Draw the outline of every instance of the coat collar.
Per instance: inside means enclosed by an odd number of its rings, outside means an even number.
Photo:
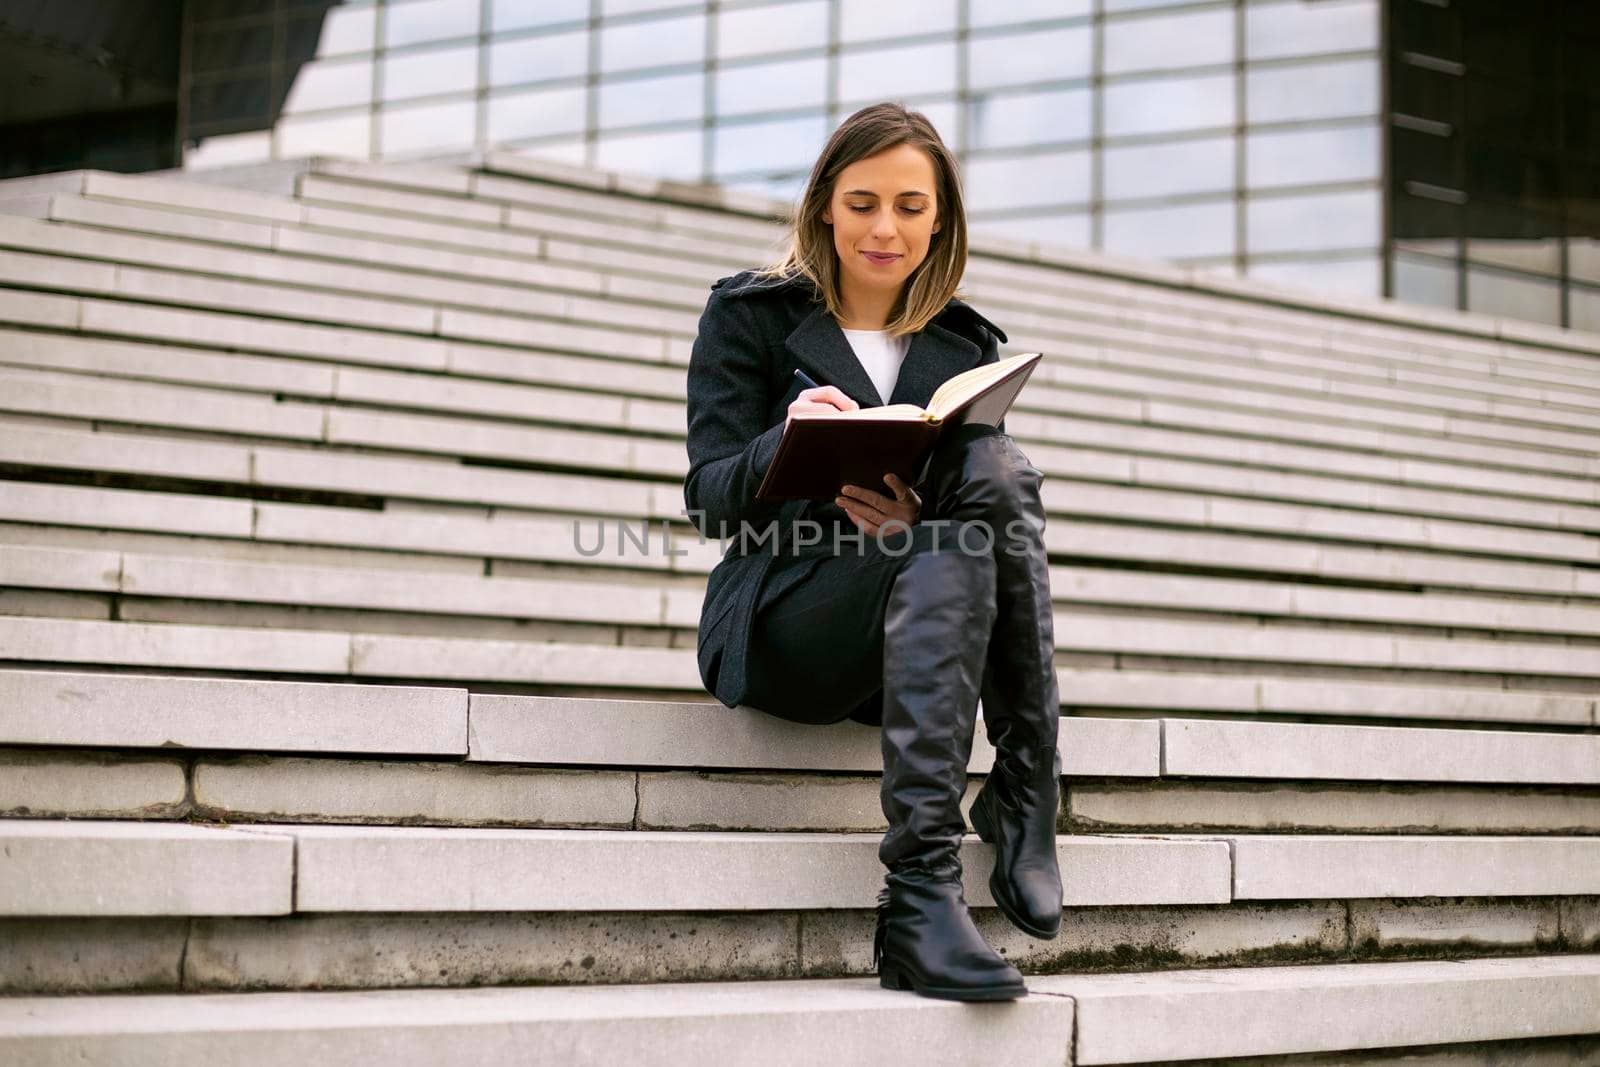
[[[984,325],[1003,343],[1007,336],[995,325],[964,302],[952,296],[940,313],[912,338],[890,398],[882,399],[835,319],[819,299],[785,340],[786,349],[821,383],[835,385],[864,407],[903,403],[926,404],[937,387],[950,377],[976,366],[983,353],[978,344],[950,328],[966,317]],[[725,295],[743,296],[792,288],[803,290],[815,300],[816,288],[802,274],[784,278],[750,279],[747,273],[717,282],[716,289],[731,281]]]

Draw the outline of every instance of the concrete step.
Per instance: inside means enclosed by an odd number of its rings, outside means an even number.
[[[177,823],[17,820],[0,820],[0,916],[65,916],[280,915],[293,910],[294,842],[292,835],[230,830]]]
[[[158,597],[455,615],[542,619],[694,629],[699,623],[704,589],[641,576],[604,580],[601,568],[594,579],[570,580],[321,567],[85,549],[0,545],[0,583],[13,587],[120,593],[128,597]],[[1600,636],[1600,609],[1497,598],[1354,590],[1315,585],[1205,578],[1100,568],[1051,567],[1051,590],[1056,604],[1099,604],[1164,611],[1179,610],[1310,620],[1337,620],[1378,625],[1425,625],[1462,631],[1487,630],[1499,637],[1516,632]],[[192,459],[184,448],[171,451]]]
[[[1108,256],[1026,248],[1023,255],[1043,262],[1032,263],[991,259],[986,253],[992,248],[1014,258],[1018,242],[979,238],[974,243],[975,262],[984,272],[977,282],[995,281],[1012,301],[1036,297],[1043,308],[1069,306],[1073,318],[1091,323],[1105,317],[1107,306],[1161,321],[1190,336],[1208,332],[1229,340],[1270,331],[1302,341],[1308,333],[1331,348],[1361,352],[1350,337],[1391,337],[1390,351],[1433,341],[1413,328],[1423,323],[1434,332],[1442,321],[1461,328],[1483,325],[1493,337],[1497,323],[1483,316],[1430,314],[1431,309],[1386,306],[1376,301],[1350,301],[1327,295],[1296,291],[1303,308],[1276,306],[1258,300],[1218,316],[1218,292],[1248,296],[1268,291],[1281,299],[1281,291],[1240,279],[1224,279]],[[490,174],[459,168],[432,171],[423,181],[389,166],[314,160],[309,170],[371,187],[449,193],[541,205],[555,215],[588,212],[598,219],[608,218],[619,202],[616,183],[592,186],[587,178],[517,173],[536,180],[505,182],[491,173],[501,167],[525,167],[523,161],[497,154],[479,165]],[[670,202],[645,206],[621,201],[635,228],[672,228],[656,211],[674,212],[680,193],[652,180],[645,189],[628,189],[636,195],[662,197]],[[1467,355],[1502,356],[1504,347],[1470,338],[1440,351],[1459,358]],[[1358,309],[1379,319],[1331,329],[1325,311]],[[693,212],[684,226],[693,234],[727,224],[732,216]],[[1571,355],[1549,355],[1550,363],[1593,375],[1592,367]],[[754,223],[748,235],[758,242],[770,241],[773,230],[769,222]],[[1173,288],[1131,285],[1116,276],[1119,268],[1125,277],[1165,283]],[[1096,273],[1066,273],[1056,265],[1097,268]],[[774,210],[773,203],[755,209],[764,215]]]
[[[0,616],[0,658],[23,663],[60,663],[320,675],[336,678],[421,679],[436,683],[490,678],[527,684],[703,692],[692,649],[676,650],[652,647],[587,645],[540,641],[492,640],[287,629]]]
[[[1513,381],[1507,381],[1507,370],[1499,370],[1497,374],[1483,374],[1482,379],[1485,389],[1499,391],[1495,393],[1504,400],[1508,395],[1520,395],[1527,400],[1536,400],[1548,403],[1558,399],[1546,389],[1530,384],[1518,392],[1518,385]],[[1412,404],[1416,396],[1416,390],[1435,384],[1458,392],[1471,381],[1470,374],[1458,367],[1445,374],[1435,374],[1431,379],[1425,371],[1408,383],[1411,387],[1410,398],[1398,397]],[[1350,361],[1347,357],[1329,364],[1336,370],[1341,370],[1345,374],[1350,374]],[[1072,330],[1082,338],[1085,322],[1081,314],[1072,321]],[[659,282],[655,282],[649,291],[659,297]],[[1392,374],[1386,373],[1373,381],[1388,381]],[[686,304],[693,304],[694,309],[698,309],[699,299],[692,301],[685,298]],[[106,206],[102,205],[97,208],[90,208],[90,211],[99,211],[106,214]],[[394,262],[394,256],[387,256],[380,261],[385,262]],[[1278,354],[1277,363],[1286,362],[1286,358]],[[1119,360],[1125,365],[1131,361],[1124,357]],[[1253,367],[1259,377],[1261,370],[1258,365]],[[1216,363],[1216,354],[1211,354],[1211,362]],[[1290,344],[1293,344],[1294,334],[1290,334]],[[128,208],[112,208],[112,210],[128,210]],[[1573,395],[1574,402],[1578,402],[1578,397]],[[1293,379],[1288,379],[1288,384],[1293,384]],[[1266,381],[1258,381],[1258,384],[1266,384]]]
[[[69,251],[99,257],[118,257],[130,263],[163,262],[175,267],[192,266],[195,254],[192,244],[184,241],[112,237],[67,227],[49,227],[32,220],[0,220],[0,239],[25,249]],[[362,290],[386,296],[415,290],[420,296],[433,301],[450,299],[437,280],[421,283],[391,271],[368,270],[366,275],[348,279],[339,273],[355,270],[315,260],[293,260],[286,256],[261,253],[227,253],[219,251],[208,253],[213,271],[230,270],[241,275],[278,275],[301,283],[320,279],[325,286]],[[1387,387],[1393,372],[1383,371],[1372,378],[1377,385],[1356,386],[1350,382],[1351,397],[1367,408],[1386,397],[1406,408],[1416,408],[1422,391],[1435,384],[1449,389],[1436,399],[1466,416],[1490,410],[1483,404],[1466,404],[1458,399],[1471,378],[1454,369],[1448,375],[1420,373],[1412,376],[1405,391]],[[1578,393],[1562,394],[1546,386],[1530,385],[1519,391],[1515,384],[1485,374],[1482,386],[1497,405],[1515,404],[1519,394],[1528,410],[1498,409],[1507,416],[1561,420],[1561,403],[1583,404]],[[1235,373],[1239,380],[1219,387],[1234,394],[1226,402],[1237,405],[1239,383],[1249,381],[1253,389],[1305,390],[1304,373],[1265,369],[1258,364],[1241,365]],[[462,306],[513,307],[526,302],[527,286],[518,286],[515,299],[502,292],[480,292],[469,287],[455,298]],[[1063,366],[1039,377],[1042,382],[1060,379],[1062,384],[1084,389],[1084,368]],[[1333,378],[1312,385],[1320,396],[1329,389],[1336,393],[1348,387],[1338,379],[1352,377],[1350,366],[1332,362]],[[1170,355],[1164,365],[1147,367],[1147,374],[1185,374],[1185,364],[1174,365]],[[99,214],[93,221],[108,222],[105,205],[84,211],[62,210],[65,218]],[[1094,350],[1084,348],[1082,322],[1074,322],[1077,346],[1069,354],[1092,355]],[[1141,362],[1140,353],[1116,354],[1125,379],[1128,368]],[[397,256],[379,249],[372,249],[372,261],[392,266]],[[686,302],[686,314],[695,314],[703,301],[703,293]],[[1227,365],[1213,357],[1206,366],[1213,377]],[[554,278],[571,286],[581,286],[584,276]],[[346,239],[328,246],[348,256]],[[1053,338],[1033,343],[1055,349],[1061,342]],[[693,322],[675,327],[692,336]],[[1119,372],[1106,366],[1097,372],[1114,376]],[[657,298],[665,294],[647,291],[641,295]],[[1036,396],[1024,404],[1035,404],[1043,398]],[[1136,380],[1147,387],[1151,377]],[[582,291],[593,291],[600,286],[592,284]],[[530,305],[531,311],[549,307]],[[558,306],[568,307],[569,297]],[[1600,407],[1600,397],[1590,403]],[[617,308],[614,299],[607,307]],[[1200,368],[1190,363],[1191,372]]]
[[[1166,553],[1169,560],[1207,562],[1237,570],[1240,549],[1283,547],[1283,555],[1245,557],[1264,571],[1421,584],[1464,585],[1593,597],[1600,584],[1592,568],[1558,566],[1600,560],[1595,540],[1582,534],[1368,513],[1091,483],[1046,485],[1046,505],[1057,515],[1044,534],[1047,551],[1055,555],[1103,554],[1118,559],[1146,559],[1146,553]],[[380,510],[6,480],[0,483],[0,522],[151,531],[444,554],[547,561],[706,574],[720,558],[721,543],[664,517],[649,524],[595,516],[599,523],[512,509],[486,514],[481,509],[408,507],[404,500]],[[219,468],[237,463],[238,454],[207,455]],[[1142,521],[1169,523],[1183,532],[1139,527]],[[1286,530],[1316,541],[1277,539]],[[1094,521],[1118,518],[1129,525],[1097,526]],[[664,488],[655,498],[658,509],[666,505]],[[664,555],[669,530],[673,555]]]
[[[491,912],[299,913],[291,916],[184,917],[0,918],[0,992],[7,994],[352,989],[489,985],[575,985],[766,978],[839,978],[875,974],[871,953],[875,911],[859,908],[741,912]],[[1594,896],[1385,900],[1067,907],[1059,937],[1048,943],[1023,935],[992,907],[972,910],[981,935],[1026,974],[1168,970],[1184,967],[1422,959],[1463,961],[1478,957],[1600,950],[1600,924]]]
[[[537,682],[582,685],[598,681],[592,670],[616,671],[615,683],[702,691],[693,648],[599,644],[397,633],[346,623],[339,628],[284,630],[248,626],[53,618],[37,615],[0,617],[0,658],[43,663],[94,663],[152,667],[214,667],[241,671],[266,670],[376,678]],[[1081,653],[1250,664],[1283,671],[1288,665],[1345,668],[1581,679],[1600,676],[1600,650],[1544,642],[1476,640],[1268,624],[1248,625],[1057,611],[1055,647],[1059,656]]]
[[[1035,996],[1013,1005],[974,1008],[871,988],[875,982],[837,981],[620,988],[583,991],[552,989],[244,995],[206,998],[203,1026],[193,998],[141,998],[116,1001],[10,999],[0,1004],[0,1051],[19,1064],[163,1063],[193,1057],[244,1065],[322,1059],[353,1065],[526,1062],[530,1048],[563,1063],[599,1065],[633,1061],[642,1049],[656,1049],[669,1059],[715,1057],[735,1062],[753,1055],[773,1065],[827,1062],[843,1065],[926,1062],[944,1056],[967,1063],[997,1055],[1021,1065],[1062,1063],[1071,1045],[1073,1003],[1065,997]]]
[[[31,818],[200,819],[225,822],[799,832],[884,832],[877,769],[841,772],[785,766],[817,762],[805,748],[769,759],[778,770],[657,770],[671,754],[633,765],[621,760],[589,770],[547,762],[492,763],[458,758],[212,755],[229,749],[223,745],[198,754],[134,754],[100,747],[0,749],[0,815]],[[1137,775],[1136,750],[1086,743],[1067,749],[1063,829],[1075,832],[1301,832],[1600,835],[1600,793],[1591,786],[1499,787],[1490,781],[1448,785],[1352,779],[1335,784],[1284,777],[1247,783]],[[969,803],[992,756],[979,744],[966,794]],[[868,755],[870,740],[858,731],[848,747],[854,755]],[[1082,776],[1097,762],[1127,773]],[[1095,732],[1066,729],[1069,738]]]
[[[255,751],[459,756],[487,762],[585,766],[689,767],[876,773],[882,766],[875,729],[848,722],[825,727],[802,726],[747,709],[729,709],[719,704],[498,696],[444,688],[329,684],[73,672],[0,670],[0,744]],[[1151,721],[1067,717],[1060,725],[1065,774],[1147,777],[1159,773],[1159,723]],[[985,774],[993,762],[993,750],[981,732],[975,737],[969,771]]]
[[[1007,1005],[962,1005],[879,989],[872,978],[614,987],[287,993],[7,999],[0,1003],[0,1049],[17,1062],[99,1064],[207,1059],[246,1065],[320,1056],[350,1063],[522,1062],[531,1046],[570,1063],[607,1064],[633,1058],[642,1047],[669,1050],[668,1059],[757,1058],[765,1064],[912,1064],[1000,1059],[1013,1064],[1129,1064],[1440,1045],[1587,1034],[1600,1027],[1600,965],[1593,956],[1537,956],[1519,959],[1211,969],[1152,975],[1062,975],[1030,980],[1031,996]],[[1593,1047],[1575,1037],[1561,1048]]]
[[[198,280],[230,278],[255,300],[266,301],[276,285],[394,300],[399,304],[459,306],[604,324],[609,309],[611,319],[638,328],[693,334],[698,315],[690,310],[611,300],[600,292],[606,287],[594,271],[549,266],[497,272],[512,277],[491,278],[440,272],[447,264],[436,260],[428,274],[420,256],[399,255],[377,265],[355,263],[348,251],[336,260],[325,255],[339,248],[333,240],[276,242],[273,249],[249,249],[197,242],[193,237],[161,236],[96,227],[114,212],[92,201],[83,206],[57,197],[51,207],[52,223],[0,215],[0,242],[14,249],[137,265],[128,268],[127,288],[160,289],[159,279],[173,273],[194,272]],[[353,315],[359,304],[327,305]],[[404,316],[395,322],[396,329],[413,328]],[[312,259],[301,252],[325,253]]]
[[[685,418],[682,403],[501,383],[439,381],[439,376],[334,368],[332,384],[307,378],[302,387],[330,395],[328,404],[312,398],[285,403],[281,394],[251,396],[221,389],[90,376],[65,371],[20,368],[0,371],[10,411],[234,434],[243,433],[344,445],[404,448],[426,431],[429,451],[508,458],[531,463],[570,464],[569,450],[583,455],[582,465],[681,476],[687,465],[680,446]],[[1258,445],[1245,452],[1239,440],[1187,432],[1107,426],[1103,421],[1016,413],[1007,425],[1045,473],[1164,488],[1368,507],[1372,509],[1563,528],[1600,523],[1589,478],[1496,471],[1462,463],[1383,459],[1319,447]],[[1141,454],[1168,452],[1192,458],[1150,459]],[[549,426],[534,433],[521,424],[542,421]],[[631,443],[614,435],[644,436]]]
[[[1478,359],[1527,369],[1564,368],[1592,374],[1592,362],[1564,348],[1584,343],[1584,335],[1538,328],[1535,324],[1298,291],[1287,305],[1280,290],[1241,279],[1218,277],[1141,262],[1020,245],[1011,241],[980,239],[975,244],[975,263],[987,281],[992,276],[1011,300],[1036,294],[1048,309],[1077,299],[1072,318],[1093,323],[1110,307],[1167,322],[1187,337],[1220,322],[1219,339],[1277,336],[1299,342],[1310,336],[1341,357],[1395,353],[1449,360],[1459,369],[1466,359]],[[682,195],[691,192],[695,201],[686,230],[696,233],[731,224],[728,214],[702,211],[704,192],[630,178],[621,186],[605,182],[596,187],[588,175],[552,177],[538,160],[535,181],[506,182],[492,174],[434,168],[422,179],[417,168],[325,161],[314,166],[322,175],[402,190],[461,193],[473,190],[475,183],[500,184],[510,201],[544,204],[549,215],[559,218],[587,208],[599,218],[613,217],[619,206],[640,214],[620,237],[626,241],[657,227],[659,213],[681,211]],[[81,172],[77,183],[52,180],[51,189],[182,207],[195,207],[195,184],[134,179],[161,188],[153,194],[131,191],[123,176]],[[202,212],[296,222],[322,210],[278,198],[258,197],[265,209],[230,191],[200,202]],[[592,193],[585,205],[581,187],[662,199],[651,205]],[[770,224],[762,220],[751,233],[759,240],[768,240]],[[1437,339],[1440,328],[1459,332],[1446,345]],[[492,240],[494,230],[486,229],[474,239],[479,247]],[[529,161],[504,156],[512,169],[528,166]],[[1035,262],[987,258],[994,252]],[[676,262],[668,262],[662,273],[676,275]],[[767,202],[755,210],[764,214],[773,208]],[[1217,308],[1227,307],[1226,317],[1219,320]]]
[[[1528,597],[1600,597],[1600,575],[1581,567],[1334,543],[1314,545],[1271,537],[1122,525],[1057,515],[1046,532],[1051,552],[1111,563],[1108,571],[1052,567],[1052,590],[1085,602],[1135,606],[1153,597],[1162,608],[1213,606],[1232,613],[1349,619],[1384,618],[1401,624],[1585,634],[1591,609],[1532,600]],[[609,550],[600,556],[553,556],[561,565],[616,572],[617,529],[603,517],[620,519],[637,540],[641,521],[681,517],[681,494],[662,485],[543,473],[452,467],[391,458],[343,456],[49,429],[14,423],[0,425],[0,455],[25,462],[55,457],[90,469],[136,467],[152,475],[360,494],[396,490],[405,495],[425,477],[429,494],[461,503],[542,511],[568,506],[582,508],[579,527],[591,548],[605,528]],[[210,516],[238,513],[238,500],[216,511],[211,499],[170,494],[159,499],[187,502],[168,511],[150,503],[149,492],[12,484],[0,510],[12,523],[51,523],[47,526],[0,525],[0,541],[40,552],[92,544],[88,551],[234,559],[266,564],[405,569],[514,576],[518,565],[492,554],[487,562],[449,554],[484,523],[464,510],[453,524],[435,518],[434,532],[462,531],[464,536],[407,539],[414,551],[395,550],[389,537],[341,548],[264,541],[218,541],[207,530],[239,536],[244,527],[208,525]],[[1143,567],[1251,569],[1279,580],[1271,584],[1114,569],[1129,560]],[[103,580],[68,570],[42,577],[14,555],[15,581],[88,581],[93,589]],[[695,534],[674,527],[674,550],[695,547]],[[1393,592],[1381,588],[1399,582],[1428,589],[1425,593]],[[73,524],[95,515],[102,517],[97,534]],[[403,495],[388,526],[405,525]],[[184,540],[133,531],[142,529],[187,534]],[[1524,594],[1511,600],[1467,594],[1477,592]],[[180,518],[191,507],[201,518],[186,528]],[[682,573],[684,583],[708,569],[692,565]],[[658,525],[650,534],[657,551],[663,546]],[[1375,589],[1338,588],[1353,582],[1381,586]],[[1310,585],[1292,586],[1283,579],[1312,578]],[[240,470],[254,465],[247,482]]]
[[[1592,1033],[1600,1028],[1600,963],[1594,956],[1555,956],[1513,960],[1483,960],[1444,964],[1415,962],[1212,970],[1158,975],[1055,976],[1032,983],[1042,993],[1072,997],[1076,1012],[1075,1059],[1076,1064],[1120,1064],[1475,1042],[1518,1037]]]
[[[1034,373],[1042,388],[1027,403],[1051,415],[1035,431],[1040,440],[1076,439],[1100,445],[1111,443],[1139,452],[1162,451],[1235,463],[1248,459],[1328,473],[1374,474],[1388,480],[1405,480],[1406,455],[1450,460],[1444,475],[1425,469],[1419,473],[1441,483],[1488,466],[1585,478],[1600,473],[1600,457],[1569,451],[1479,445],[1458,435],[1471,429],[1458,423],[1450,437],[1428,435],[1433,419],[1417,418],[1416,432],[1401,433],[1394,412],[1383,413],[1380,429],[1358,432],[1348,420],[1380,418],[1370,405],[1339,411],[1340,422],[1324,426],[1314,411],[1290,418],[1298,402],[1282,394],[1261,399],[1272,407],[1252,409],[1237,383],[1140,377],[1093,361],[1076,361],[1052,351],[1051,362]],[[201,352],[185,348],[0,328],[0,360],[13,365],[317,398],[394,401],[397,387],[418,377],[401,371],[369,371],[306,360]],[[684,392],[683,370],[608,359],[498,350],[482,346],[457,346],[451,353],[451,370],[472,391],[483,387],[467,377],[526,382],[678,400]],[[1140,393],[1158,408],[1165,429],[1104,420],[1125,403],[1128,392]],[[419,402],[431,404],[440,391],[440,376],[432,374]],[[1051,388],[1046,375],[1070,379],[1070,387]],[[677,410],[673,433],[681,430],[681,405]],[[1559,493],[1567,479],[1548,479]],[[1262,445],[1269,438],[1286,444]]]
[[[876,855],[881,833],[724,833],[685,831],[442,828],[238,823],[229,832],[187,825],[102,821],[0,820],[8,874],[0,914],[14,916],[231,914],[214,901],[240,899],[240,914],[276,914],[291,897],[295,912],[658,911],[749,911],[872,907],[884,873]],[[1221,903],[1230,899],[1227,841],[1085,836],[1059,838],[1065,901],[1074,905]],[[966,898],[974,907],[993,907],[986,882],[993,851],[970,834],[963,846]],[[1569,845],[1568,839],[1540,839],[1547,851]],[[248,887],[231,889],[224,883],[247,874]]]
[[[840,833],[736,832],[389,826],[385,825],[235,824],[226,832],[186,824],[88,820],[0,820],[10,873],[2,913],[10,916],[235,914],[217,902],[240,901],[240,914],[280,914],[292,885],[292,908],[298,913],[628,911],[747,911],[871,908],[884,873],[876,855],[882,832]],[[1208,905],[1236,901],[1600,895],[1600,837],[1539,836],[1242,834],[1066,835],[1057,837],[1066,905]],[[987,882],[993,851],[970,834],[962,847],[966,898],[973,907],[993,907]],[[293,866],[283,859],[293,841]]]
[[[51,671],[0,670],[0,744],[143,748],[171,746],[201,750],[469,756],[490,763],[848,772],[874,773],[882,766],[873,731],[854,723],[806,727],[748,709],[728,709],[717,703],[473,694],[457,689]],[[1282,678],[1060,668],[1057,679],[1069,704],[1144,715],[1143,719],[1064,716],[1061,739],[1067,775],[1151,777],[1162,773],[1163,743],[1168,773],[1247,778],[1268,769],[1276,777],[1473,781],[1477,776],[1506,775],[1513,781],[1590,780],[1593,734],[1317,726],[1283,723],[1159,718],[1175,708],[1204,712],[1475,720],[1575,727],[1596,726],[1595,701],[1587,697]],[[1229,746],[1242,739],[1273,753],[1271,767]],[[985,771],[992,754],[980,730],[970,770]],[[1295,744],[1335,744],[1338,751],[1297,751]]]

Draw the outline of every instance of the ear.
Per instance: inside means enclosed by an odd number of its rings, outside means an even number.
[[[831,208],[826,208],[821,214],[821,220],[828,225],[832,225],[833,223]]]

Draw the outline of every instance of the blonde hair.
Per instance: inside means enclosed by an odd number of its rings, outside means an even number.
[[[927,256],[906,281],[884,327],[894,336],[918,331],[943,310],[951,297],[961,295],[957,288],[964,273],[968,251],[966,223],[957,161],[925,115],[889,101],[865,107],[851,115],[833,132],[813,166],[803,196],[788,220],[788,249],[781,260],[754,272],[763,278],[806,276],[818,290],[830,313],[843,321],[840,268],[830,225],[822,220],[839,174],[849,165],[905,143],[924,151],[932,161],[936,177],[936,218],[942,226],[932,235]]]

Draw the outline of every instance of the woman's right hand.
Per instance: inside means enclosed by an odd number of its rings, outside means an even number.
[[[829,385],[803,389],[787,409],[786,426],[789,418],[800,413],[855,410],[859,408],[859,404],[835,386]]]

